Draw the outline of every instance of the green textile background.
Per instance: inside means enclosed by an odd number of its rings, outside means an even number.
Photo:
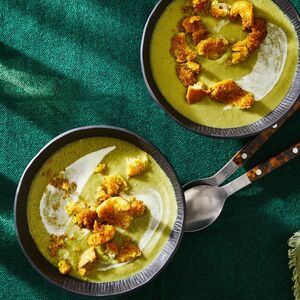
[[[142,78],[139,56],[140,45],[143,28],[147,18],[157,0],[130,1],[84,0],[0,0],[0,231],[0,299],[85,299],[51,285],[32,268],[22,253],[17,241],[14,228],[13,209],[14,196],[18,181],[26,165],[41,148],[55,136],[69,129],[86,125],[103,124],[119,126],[136,132],[160,148],[175,168],[182,184],[194,179],[211,175],[225,164],[247,140],[223,140],[204,137],[183,128],[166,115],[149,96]],[[223,213],[216,223],[204,231],[192,234],[185,234],[177,253],[163,272],[148,285],[137,291],[121,298],[126,299],[292,299],[291,272],[288,268],[287,240],[295,231],[300,229],[300,160],[296,159],[281,169],[235,195],[227,201]],[[298,141],[300,122],[298,113],[268,142],[247,167],[266,159]],[[292,0],[299,12],[300,0]]]

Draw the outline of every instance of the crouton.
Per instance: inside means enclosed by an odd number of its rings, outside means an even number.
[[[68,260],[60,260],[58,263],[58,268],[60,273],[66,275],[64,274],[68,274],[71,270],[72,269],[71,265]]]
[[[124,229],[128,228],[130,225],[133,219],[133,214],[131,210],[131,206],[130,203],[121,197],[113,197],[100,204],[97,209],[97,214],[101,221],[109,224],[118,226]]]
[[[131,210],[134,216],[141,216],[145,213],[146,207],[143,201],[139,200],[138,200],[135,198],[134,197],[131,203],[130,202],[131,208]]]
[[[65,209],[68,214],[71,215],[75,215],[82,211],[83,209],[87,208],[87,206],[84,202],[76,201],[69,201],[66,205]]]
[[[207,30],[205,26],[201,21],[201,18],[198,16],[186,16],[181,22],[181,27],[186,33],[190,33],[192,34],[192,38],[195,44],[197,44],[203,39],[207,36]]]
[[[232,51],[233,51],[231,59],[231,63],[233,64],[237,64],[247,59],[251,52],[259,47],[266,37],[267,33],[267,25],[264,19],[256,18],[253,26],[251,29],[251,31],[245,39],[236,43],[232,46]]]
[[[149,159],[147,154],[144,155],[139,157],[131,158],[127,158],[127,175],[130,177],[140,175],[145,171],[149,164]]]
[[[187,91],[186,98],[188,104],[193,104],[199,102],[204,98],[209,95],[209,91],[207,89],[206,85],[202,82],[197,82],[196,84],[192,85],[189,86]]]
[[[244,90],[240,87],[232,80],[224,80],[222,81],[217,83],[209,90],[211,91],[210,95],[213,100],[227,104],[231,104],[235,106],[237,106],[241,109],[247,109],[253,106],[254,102],[254,98],[252,94]]]
[[[95,210],[90,208],[84,208],[78,213],[74,216],[74,223],[76,223],[79,227],[83,228],[92,229],[95,221],[97,217],[97,214]]]
[[[95,249],[94,247],[89,247],[91,248],[86,249],[81,255],[79,259],[78,266],[78,273],[81,275],[85,275],[87,271],[91,268],[93,264],[96,260],[97,258],[96,254]]]
[[[219,1],[217,0],[213,0],[210,7],[210,12],[211,16],[215,17],[216,18],[223,18],[228,16],[230,12],[230,5],[226,3],[219,3]]]
[[[187,43],[186,38],[186,33],[180,32],[172,37],[171,43],[171,47],[170,51],[172,55],[176,58],[176,62],[180,63],[189,61],[193,61],[196,58],[197,54],[193,51],[190,48]]]
[[[232,4],[229,15],[232,20],[234,20],[239,16],[241,17],[242,21],[242,29],[245,30],[249,29],[253,26],[254,22],[254,8],[253,3],[246,1],[237,1]]]
[[[97,191],[96,196],[96,203],[99,205],[100,204],[106,200],[110,198],[110,196],[101,188],[100,187]]]
[[[127,188],[127,183],[123,177],[119,175],[108,175],[110,176],[105,176],[102,185],[102,190],[108,194],[106,195],[112,196],[116,196],[123,190]]]
[[[126,241],[121,247],[118,254],[117,258],[119,262],[125,262],[130,261],[142,255],[142,253],[137,245],[130,241]]]
[[[112,242],[106,244],[106,248],[104,252],[112,259],[113,259],[118,255],[119,251],[118,245],[116,243]]]
[[[111,225],[109,225],[97,224],[97,221],[94,222],[98,225],[95,226],[94,224],[94,233],[91,235],[89,237],[87,241],[89,245],[94,246],[99,246],[99,245],[107,243],[109,241],[114,238],[116,231],[115,227]]]
[[[202,40],[197,46],[197,51],[199,55],[202,55],[210,59],[214,60],[220,58],[226,51],[226,49],[228,45],[228,41],[224,38],[207,38],[209,39]]]
[[[209,6],[211,0],[192,0],[192,6],[195,12],[198,13],[206,10]]]
[[[201,69],[199,64],[198,64],[194,62],[186,62],[188,63],[184,63],[176,64],[176,71],[180,81],[185,87],[195,84],[197,80],[197,76],[200,72]]]

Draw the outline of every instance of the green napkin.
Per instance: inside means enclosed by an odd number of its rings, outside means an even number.
[[[18,181],[27,164],[44,145],[57,135],[69,129],[82,126],[104,124],[118,126],[134,131],[156,145],[165,155],[174,167],[182,184],[197,178],[210,176],[220,169],[248,140],[214,139],[198,135],[180,126],[161,110],[149,94],[143,81],[139,59],[140,44],[144,25],[157,0],[123,1],[99,0],[0,0],[0,9],[0,283],[0,299],[91,299],[73,294],[50,284],[31,267],[20,249],[14,229],[13,201]],[[141,299],[145,300],[208,299],[292,299],[291,273],[287,266],[288,262],[286,241],[292,233],[300,228],[299,214],[300,210],[300,159],[295,160],[229,198],[220,217],[212,226],[201,232],[184,235],[181,245],[170,263],[151,283],[129,295],[108,299]],[[272,138],[247,166],[249,168],[299,141],[300,118],[298,113]],[[300,0],[292,1],[300,12]],[[246,171],[241,169],[237,176]]]

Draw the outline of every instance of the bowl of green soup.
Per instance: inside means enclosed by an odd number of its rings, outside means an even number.
[[[179,123],[189,129],[204,135],[225,138],[239,138],[253,135],[273,125],[288,112],[300,94],[300,66],[299,59],[300,21],[296,10],[289,1],[277,0],[222,1],[200,0],[160,0],[152,11],[145,25],[141,47],[141,63],[145,83],[151,95],[166,112]]]
[[[93,126],[75,129],[62,134],[51,141],[29,163],[20,180],[15,197],[15,223],[17,234],[22,250],[33,267],[44,277],[52,283],[69,291],[83,295],[100,296],[122,294],[142,286],[154,278],[172,258],[180,242],[183,233],[184,211],[184,198],[180,184],[174,170],[159,150],[142,138],[131,132],[120,128],[105,126]]]

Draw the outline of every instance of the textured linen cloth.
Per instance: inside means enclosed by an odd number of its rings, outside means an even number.
[[[72,128],[88,125],[103,124],[123,127],[139,134],[153,143],[164,153],[177,172],[182,184],[196,178],[210,176],[224,165],[235,152],[245,144],[246,140],[214,139],[201,136],[180,126],[162,111],[149,95],[142,78],[139,55],[143,26],[157,0],[129,1],[83,0],[0,0],[0,231],[0,299],[88,299],[70,293],[48,283],[28,263],[17,242],[14,226],[13,202],[18,181],[27,164],[44,145],[57,135]],[[201,232],[185,235],[176,254],[168,266],[148,285],[130,294],[121,297],[124,299],[292,299],[292,272],[288,269],[287,240],[300,226],[300,160],[296,159],[289,164],[229,198],[220,217],[212,226]],[[251,161],[248,168],[299,141],[299,113],[291,118]],[[300,0],[293,0],[294,4],[300,12]]]

